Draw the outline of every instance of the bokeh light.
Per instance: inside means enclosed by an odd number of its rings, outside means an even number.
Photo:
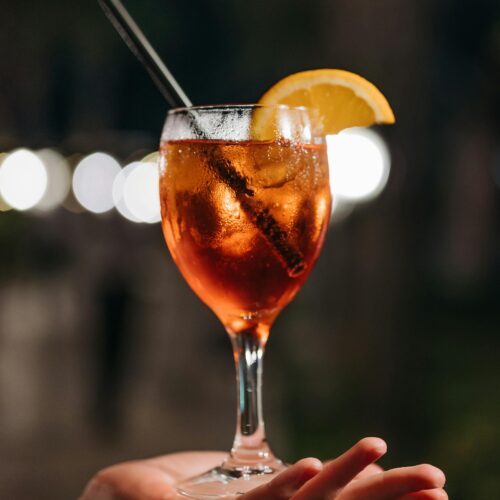
[[[333,196],[343,200],[355,202],[367,201],[376,197],[386,185],[390,168],[390,157],[388,149],[383,139],[373,130],[360,128],[356,128],[343,131],[336,135],[327,137],[327,143],[330,171],[330,179]]]
[[[142,222],[151,223],[160,222],[159,179],[158,167],[156,162],[145,161],[135,163],[124,183],[123,194],[124,203],[131,214]]]
[[[4,212],[8,211],[12,209],[3,199],[1,193],[0,194],[0,212]],[[0,153],[0,167],[5,159],[8,157],[8,153]]]
[[[0,193],[4,201],[13,208],[22,211],[30,209],[40,201],[46,191],[47,185],[47,172],[43,163],[33,152],[26,149],[20,149],[15,151],[3,160],[0,166]]]
[[[125,202],[124,195],[124,190],[126,181],[131,172],[132,172],[139,162],[132,162],[124,167],[118,174],[115,178],[112,188],[112,196],[115,207],[118,212],[125,218],[130,221],[135,222],[141,222],[141,220],[133,215],[128,208]]]
[[[121,168],[118,162],[111,156],[105,153],[97,152],[86,157],[79,163],[74,171],[72,185],[74,194],[79,203],[88,210],[94,213],[103,213],[112,209],[114,205],[112,193],[112,187],[116,176],[120,172]]]
[[[71,175],[68,163],[64,157],[56,151],[51,149],[44,149],[37,152],[37,155],[45,165],[48,177],[48,181],[47,188],[43,196],[35,208],[45,211],[51,210],[55,208],[63,202],[68,194],[71,186]]]
[[[332,208],[331,217],[330,221],[332,224],[340,222],[349,216],[353,211],[356,205],[354,201],[345,199],[337,193],[332,196]]]

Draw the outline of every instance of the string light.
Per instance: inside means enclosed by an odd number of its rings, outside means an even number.
[[[135,162],[130,173],[126,178],[123,189],[123,200],[128,210],[134,217],[142,222],[151,223],[155,223],[161,220],[160,212],[159,191],[159,176],[157,164],[153,162]]]
[[[43,163],[47,172],[48,178],[48,183],[47,188],[41,200],[37,203],[36,208],[44,211],[48,211],[54,209],[64,201],[71,187],[71,175],[68,163],[62,155],[56,151],[49,149],[44,149],[37,152],[37,155]]]
[[[0,165],[0,193],[4,201],[13,208],[22,211],[28,210],[36,205],[42,198],[47,188],[47,172],[44,164],[37,155],[27,149],[18,149],[6,157]]]
[[[356,128],[343,131],[336,135],[327,137],[327,143],[330,171],[330,179],[333,196],[347,201],[356,202],[368,201],[376,197],[386,185],[390,168],[390,157],[388,149],[383,139],[371,129]]]
[[[74,171],[72,185],[74,194],[79,203],[88,210],[94,213],[103,213],[112,209],[114,205],[112,193],[112,187],[115,178],[121,170],[119,163],[111,156],[105,153],[97,152],[86,157],[79,163]]]
[[[118,174],[115,178],[112,188],[112,196],[114,204],[116,209],[123,217],[132,222],[141,222],[141,220],[132,214],[129,209],[125,202],[124,195],[124,190],[126,181],[131,172],[133,171],[138,162],[133,162],[133,163],[126,165]]]

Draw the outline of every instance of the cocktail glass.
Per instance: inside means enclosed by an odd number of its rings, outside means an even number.
[[[263,354],[271,326],[283,307],[290,302],[306,280],[320,251],[328,224],[331,202],[325,141],[315,129],[310,110],[283,106],[225,105],[173,109],[168,114],[161,139],[160,188],[163,233],[174,260],[190,287],[220,319],[230,337],[235,358],[238,403],[236,436],[228,458],[219,467],[178,484],[178,493],[195,498],[226,498],[241,494],[272,478],[286,466],[272,453],[265,436],[261,398]]]

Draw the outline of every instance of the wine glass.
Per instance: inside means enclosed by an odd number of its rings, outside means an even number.
[[[160,172],[160,194],[163,232],[174,261],[191,288],[219,318],[230,337],[234,353],[238,400],[236,433],[231,451],[226,461],[216,468],[177,485],[179,494],[194,498],[226,498],[241,494],[272,478],[286,466],[272,453],[265,436],[261,397],[263,356],[271,325],[285,305],[289,303],[306,280],[319,254],[329,221],[331,202],[325,140],[316,130],[311,110],[284,106],[223,105],[173,109],[168,113],[161,139]]]

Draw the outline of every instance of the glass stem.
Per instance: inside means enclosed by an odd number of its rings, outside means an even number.
[[[267,443],[264,426],[262,406],[262,390],[263,358],[268,331],[261,331],[262,327],[256,327],[237,333],[230,333],[236,368],[237,396],[238,403],[237,412],[237,427],[233,445],[230,455],[224,466],[236,469],[265,469],[272,463],[276,461]]]

